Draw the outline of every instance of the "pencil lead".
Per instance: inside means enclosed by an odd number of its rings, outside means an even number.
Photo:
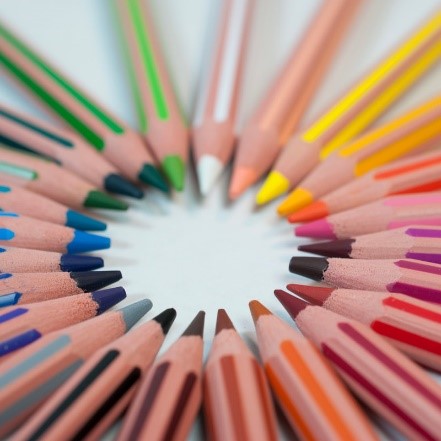
[[[356,241],[353,239],[343,239],[339,240],[315,243],[300,246],[297,248],[301,251],[328,257],[349,258],[352,250],[352,244]]]
[[[198,336],[202,337],[203,335],[205,316],[205,311],[199,311],[199,312],[187,328],[182,335],[183,336]]]
[[[69,273],[71,278],[75,281],[77,286],[85,292],[90,292],[98,290],[118,281],[123,277],[120,271],[84,271],[82,272],[73,272]]]
[[[152,302],[148,299],[144,299],[139,301],[122,308],[119,311],[122,315],[127,331],[134,326],[152,307]]]
[[[331,224],[325,219],[322,219],[314,221],[298,226],[295,230],[296,236],[301,237],[310,237],[328,239],[337,239]]]
[[[182,191],[184,187],[185,177],[185,165],[181,157],[177,155],[168,155],[162,162],[162,168],[165,174],[172,185],[177,191]]]
[[[223,169],[223,164],[219,159],[212,155],[202,155],[197,164],[197,173],[199,184],[200,191],[203,196],[207,196],[216,181],[219,177]]]
[[[112,173],[107,175],[104,181],[104,186],[107,191],[134,198],[140,199],[144,196],[144,192],[122,176],[116,173]]]
[[[103,267],[104,263],[103,259],[101,257],[84,255],[68,254],[62,254],[60,258],[60,270],[67,272],[80,271],[84,271],[97,269]]]
[[[253,300],[249,302],[249,307],[254,323],[256,323],[260,316],[265,315],[272,315],[271,311],[266,308],[263,304],[256,300]]]
[[[311,303],[316,304],[321,306],[327,299],[332,293],[336,289],[328,287],[321,287],[311,286],[296,284],[288,284],[287,289],[293,293],[301,297]]]
[[[307,222],[319,219],[327,216],[330,214],[327,206],[322,200],[318,200],[303,208],[296,212],[289,215],[287,220],[291,223]]]
[[[166,181],[160,172],[157,168],[150,164],[144,164],[141,171],[138,176],[139,180],[148,185],[150,185],[166,193],[170,192],[169,191],[169,187]]]
[[[256,201],[257,205],[263,205],[267,203],[276,198],[284,193],[289,190],[290,183],[288,179],[284,175],[279,172],[275,171],[271,171],[264,183],[261,187],[256,197]]]
[[[328,260],[322,257],[304,257],[296,256],[291,258],[289,266],[289,271],[296,274],[318,281],[323,281],[323,274],[327,269],[329,265]]]
[[[98,304],[98,308],[97,313],[100,314],[107,310],[111,308],[126,298],[126,293],[123,287],[115,287],[113,288],[105,289],[97,291],[92,292],[91,295],[94,301]]]
[[[238,168],[233,170],[233,174],[231,179],[228,193],[231,200],[235,200],[249,187],[255,183],[258,177],[255,171],[251,169],[245,168]]]
[[[309,303],[282,290],[275,290],[274,293],[276,297],[287,311],[293,320],[295,320],[298,314],[309,305]]]
[[[175,319],[177,314],[175,309],[174,308],[170,308],[165,310],[159,314],[155,317],[153,319],[161,325],[164,335],[167,334],[173,323]]]
[[[107,226],[104,222],[98,220],[73,210],[69,209],[66,213],[66,220],[65,225],[78,230],[101,231],[106,230]]]
[[[85,207],[93,208],[97,208],[110,209],[124,211],[128,209],[128,205],[124,202],[114,198],[111,196],[98,190],[91,190],[88,194],[84,204]]]
[[[230,318],[225,310],[226,309],[218,309],[216,325],[215,334],[216,335],[223,330],[227,329],[231,329],[235,330],[235,328]]]
[[[66,248],[68,253],[80,253],[84,252],[93,251],[110,248],[111,242],[110,238],[77,230],[75,230],[73,238]]]
[[[312,194],[308,190],[298,187],[290,193],[286,199],[281,203],[277,209],[278,213],[283,216],[286,216],[303,208],[312,203],[314,199]]]

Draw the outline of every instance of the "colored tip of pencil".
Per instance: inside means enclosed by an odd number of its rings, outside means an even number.
[[[311,192],[305,189],[299,187],[290,193],[290,194],[279,206],[277,209],[278,214],[282,216],[286,216],[305,207],[313,202],[314,198]]]
[[[299,246],[298,249],[302,251],[329,257],[335,257],[346,258],[350,257],[352,249],[352,244],[356,241],[353,239],[343,239],[339,240],[324,242],[315,243]]]
[[[154,187],[162,191],[167,193],[169,191],[169,187],[166,181],[160,172],[157,168],[150,164],[144,164],[138,176],[139,180],[146,184]]]
[[[203,196],[206,196],[210,191],[222,172],[224,166],[222,162],[216,157],[212,155],[202,155],[197,164],[197,172],[199,184],[200,191]]]
[[[83,203],[84,207],[95,208],[99,208],[117,210],[124,211],[128,209],[128,204],[122,201],[116,199],[111,196],[104,193],[98,190],[93,190],[88,193],[87,197]]]
[[[290,294],[285,291],[281,290],[275,290],[274,293],[276,297],[287,311],[293,320],[295,320],[298,314],[309,305],[307,302]]]
[[[119,174],[112,173],[112,174],[107,175],[104,181],[104,186],[107,191],[134,198],[139,199],[143,197],[144,193],[141,189],[137,187],[130,182]]]
[[[269,202],[279,196],[283,194],[289,190],[290,183],[288,179],[282,174],[276,171],[272,171],[268,176],[259,191],[256,197],[256,203],[259,205],[263,205]]]
[[[323,201],[318,200],[296,212],[289,215],[287,220],[292,223],[306,222],[316,220],[325,217],[329,215],[329,211],[327,205]]]
[[[75,230],[73,238],[66,248],[68,253],[79,253],[110,248],[111,242],[110,238],[103,236],[92,234],[77,230]]]
[[[300,257],[296,256],[291,258],[289,266],[289,271],[296,274],[309,278],[313,280],[319,281],[323,280],[323,274],[329,266],[328,262],[326,258],[318,257]]]
[[[16,305],[19,301],[22,295],[21,293],[17,292],[11,292],[9,293],[1,294],[0,297],[0,308]]]
[[[205,317],[205,311],[199,311],[199,312],[187,328],[182,335],[183,336],[203,336],[204,325]]]
[[[215,334],[216,335],[223,330],[227,329],[231,329],[235,330],[234,326],[230,318],[225,310],[226,309],[219,309],[217,315]]]
[[[256,323],[260,316],[265,315],[272,315],[271,311],[266,308],[263,304],[256,300],[253,300],[249,302],[249,306],[254,323]]]
[[[112,288],[96,291],[91,293],[93,299],[98,305],[97,315],[102,313],[114,306],[126,298],[126,293],[123,287],[119,287]]]
[[[76,282],[77,286],[85,292],[90,292],[98,290],[102,288],[118,281],[123,277],[120,271],[84,271],[82,272],[71,272],[70,277]]]
[[[229,199],[233,200],[237,199],[242,193],[257,181],[258,177],[256,173],[253,169],[245,168],[235,168],[232,176],[229,188]]]
[[[82,230],[98,231],[102,231],[106,230],[107,226],[104,222],[97,220],[93,218],[80,213],[69,209],[66,213],[66,218],[65,225],[75,229]]]
[[[152,307],[152,302],[148,299],[144,299],[137,302],[131,304],[119,310],[123,319],[127,330],[131,329]]]
[[[296,236],[303,237],[311,237],[333,239],[337,239],[330,223],[325,219],[321,219],[316,221],[310,222],[303,225],[298,226],[295,230]]]
[[[162,168],[166,176],[170,182],[173,187],[178,191],[182,191],[184,187],[185,177],[185,164],[181,157],[177,155],[168,155],[162,162]]]
[[[311,303],[316,304],[321,306],[327,299],[332,293],[336,289],[327,287],[318,287],[296,284],[290,284],[286,286],[288,290],[300,296],[306,300]]]
[[[164,334],[167,334],[173,323],[175,319],[177,314],[175,309],[174,308],[170,308],[165,310],[159,314],[155,317],[152,319],[159,323],[162,328]]]
[[[60,260],[60,269],[65,272],[80,271],[84,271],[97,269],[103,267],[104,263],[103,259],[99,257],[93,256],[88,256],[69,254],[62,254]]]

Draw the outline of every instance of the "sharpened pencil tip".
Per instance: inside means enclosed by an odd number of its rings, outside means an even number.
[[[117,210],[124,211],[128,209],[128,205],[124,202],[114,198],[107,194],[97,190],[91,190],[88,194],[83,204],[86,207],[93,208],[97,208]]]
[[[259,191],[256,197],[256,203],[259,205],[263,205],[269,202],[289,190],[290,183],[288,179],[281,173],[276,171],[272,171],[268,176]]]
[[[166,193],[170,192],[169,191],[169,187],[166,181],[160,172],[157,168],[150,164],[144,164],[138,176],[139,180],[146,184],[154,187]]]
[[[162,168],[166,176],[170,182],[173,187],[178,191],[182,191],[184,187],[185,179],[185,164],[181,157],[177,155],[168,155],[162,162]]]
[[[205,316],[205,311],[199,311],[199,312],[195,317],[188,327],[186,329],[182,335],[183,336],[198,336],[202,337],[203,335]]]
[[[99,250],[106,249],[110,248],[111,244],[111,240],[107,237],[89,233],[79,230],[75,230],[71,241],[66,247],[66,251],[69,253],[79,253]]]
[[[301,297],[311,303],[316,304],[321,306],[332,293],[336,289],[328,287],[320,287],[304,285],[296,284],[288,284],[287,289],[293,293]]]
[[[152,307],[152,302],[148,299],[144,299],[137,302],[131,304],[123,308],[118,311],[122,314],[123,319],[126,326],[126,330],[128,330],[134,326]]]
[[[60,258],[60,270],[65,272],[82,271],[92,270],[104,267],[104,262],[102,258],[95,256],[82,255],[70,254],[63,254]]]
[[[72,228],[79,230],[92,231],[102,231],[106,230],[107,226],[104,222],[98,220],[73,210],[69,209],[66,213],[66,218],[65,225]]]
[[[324,273],[328,269],[329,264],[326,258],[318,257],[310,257],[296,256],[291,258],[289,266],[289,271],[296,274],[309,278],[316,281],[322,281]]]
[[[216,181],[219,177],[223,169],[223,163],[219,159],[212,155],[203,155],[199,160],[197,164],[197,173],[199,184],[200,191],[203,196],[207,196]]]
[[[237,168],[233,170],[233,174],[231,179],[228,193],[231,200],[235,200],[240,196],[252,185],[257,181],[258,177],[256,171],[252,169],[244,168]]]
[[[283,216],[286,216],[303,208],[312,203],[314,199],[312,193],[305,189],[298,187],[290,193],[288,197],[281,203],[277,209],[278,213]]]
[[[216,335],[223,330],[227,329],[231,329],[235,330],[235,328],[230,318],[225,310],[226,309],[219,309],[217,315],[215,334]]]
[[[296,212],[289,215],[287,220],[291,223],[307,222],[319,219],[327,216],[330,214],[327,206],[325,202],[318,200],[303,208]]]
[[[288,293],[282,290],[275,290],[274,293],[276,297],[287,311],[293,320],[295,320],[298,314],[309,305],[308,303],[303,300]]]
[[[249,306],[253,320],[256,323],[260,316],[265,315],[272,315],[271,311],[266,308],[263,304],[256,300],[253,300],[249,302]]]
[[[144,192],[129,181],[125,178],[120,175],[115,173],[110,173],[112,174],[107,175],[104,181],[104,186],[107,191],[134,198],[140,199],[144,196]]]
[[[123,287],[115,287],[113,288],[105,289],[97,291],[91,293],[92,297],[98,306],[97,314],[100,314],[111,308],[126,298],[126,293]]]
[[[352,244],[356,241],[353,239],[343,239],[339,240],[323,242],[302,245],[297,248],[302,251],[323,256],[330,257],[346,258],[350,257],[352,249]]]
[[[170,308],[165,310],[159,314],[155,317],[153,319],[161,325],[164,334],[167,334],[173,323],[175,319],[177,314],[175,309],[174,308]]]
[[[69,273],[70,277],[75,281],[77,286],[85,292],[92,292],[98,290],[118,281],[122,278],[122,273],[119,271],[84,271],[82,272],[73,272]]]

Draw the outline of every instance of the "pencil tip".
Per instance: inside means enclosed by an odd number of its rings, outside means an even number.
[[[264,183],[261,187],[256,197],[256,201],[257,205],[263,205],[269,202],[289,190],[290,183],[288,179],[284,175],[277,171],[271,171]]]
[[[164,334],[167,334],[173,323],[175,319],[177,314],[175,309],[174,308],[170,308],[165,310],[159,314],[155,317],[153,319],[161,325]]]
[[[271,311],[268,310],[263,304],[256,300],[253,300],[249,302],[249,307],[254,322],[256,323],[260,316],[265,315],[272,315]]]
[[[274,293],[276,297],[287,311],[294,321],[298,314],[309,305],[308,303],[303,300],[288,293],[282,290],[275,290]]]
[[[301,237],[309,237],[327,239],[338,239],[334,232],[333,227],[325,218],[321,219],[306,223],[295,228],[295,232],[296,236]]]
[[[321,306],[327,299],[332,293],[336,289],[328,287],[321,287],[311,286],[296,284],[288,284],[287,289],[293,293],[301,297],[311,303],[316,304]]]
[[[306,189],[297,186],[279,206],[277,210],[280,215],[285,216],[297,211],[312,203],[314,199],[312,193]]]
[[[133,327],[152,307],[152,302],[148,299],[144,299],[137,302],[131,304],[121,309],[117,312],[120,312],[124,321],[126,327],[126,331]]]
[[[126,293],[123,287],[115,287],[113,288],[105,289],[97,291],[91,293],[93,300],[98,304],[97,314],[100,314],[114,306],[126,298]]]
[[[296,256],[291,258],[289,266],[289,271],[296,274],[309,278],[316,281],[322,281],[323,279],[324,273],[327,269],[329,265],[328,260],[322,257],[310,257]]]
[[[88,194],[83,204],[86,207],[93,208],[97,208],[117,210],[124,211],[128,209],[128,205],[124,202],[114,198],[111,196],[98,190],[91,190]]]
[[[185,164],[181,157],[177,155],[168,155],[162,162],[162,168],[165,174],[172,185],[177,191],[182,191],[184,187],[185,177]]]
[[[98,290],[118,281],[123,277],[121,271],[83,271],[81,272],[73,272],[69,273],[70,277],[74,280],[77,286],[85,292],[90,292]]]
[[[236,199],[243,193],[247,190],[247,188],[254,184],[258,178],[257,173],[253,169],[243,168],[234,169],[229,188],[229,197],[232,201]]]
[[[197,164],[197,173],[199,184],[200,191],[203,196],[207,196],[216,181],[219,177],[223,169],[223,163],[219,159],[212,155],[202,155]]]
[[[217,315],[215,334],[216,335],[223,330],[227,329],[231,329],[235,330],[235,328],[230,318],[225,310],[226,309],[219,309]]]
[[[138,176],[139,180],[148,185],[150,185],[166,193],[170,192],[169,191],[169,187],[166,181],[163,177],[159,170],[150,164],[144,164]]]
[[[105,189],[110,192],[138,199],[140,199],[144,196],[144,192],[122,176],[116,173],[110,173],[105,177],[104,184]]]
[[[202,337],[203,335],[205,316],[205,311],[199,311],[199,312],[195,317],[188,327],[186,329],[182,335],[183,336],[198,336]]]
[[[298,249],[302,251],[323,256],[330,257],[346,258],[350,257],[352,250],[352,246],[355,241],[354,239],[343,239],[339,240],[323,242],[308,244],[299,246]]]
[[[106,230],[107,226],[104,222],[98,220],[73,210],[68,209],[66,213],[66,218],[65,225],[72,228],[79,230],[102,231]]]
[[[59,265],[61,271],[67,272],[80,271],[95,270],[93,269],[103,268],[104,262],[102,258],[95,256],[82,255],[70,254],[62,254],[60,257],[60,261]]]
[[[326,203],[320,200],[316,201],[311,203],[311,204],[288,216],[288,221],[291,223],[307,222],[319,219],[327,216],[330,214]]]
[[[74,230],[73,237],[70,242],[66,247],[66,251],[69,253],[79,253],[99,250],[106,249],[110,248],[111,242],[110,238],[103,236],[93,234],[78,230]]]

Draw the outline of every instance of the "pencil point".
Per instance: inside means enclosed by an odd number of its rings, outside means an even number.
[[[153,320],[157,322],[161,327],[163,331],[164,335],[167,334],[173,323],[175,319],[177,314],[175,309],[174,308],[170,308],[165,310],[153,318]]]
[[[256,300],[253,300],[249,302],[249,307],[254,323],[256,323],[260,316],[265,315],[272,315],[271,311],[268,310],[263,304]]]
[[[279,215],[286,216],[294,212],[299,210],[312,203],[314,199],[312,193],[307,190],[300,187],[298,187],[292,191],[286,199],[281,203],[277,209]]]
[[[67,272],[80,271],[84,271],[97,269],[103,267],[104,263],[102,258],[94,256],[87,256],[71,254],[62,254],[60,260],[60,270]]]
[[[137,302],[131,304],[121,309],[117,312],[120,312],[124,321],[127,330],[131,329],[152,307],[152,302],[148,299],[144,299]]]
[[[326,258],[318,257],[301,257],[297,256],[291,258],[289,266],[289,271],[296,274],[318,281],[322,281],[324,272],[328,269],[329,264]]]
[[[207,196],[216,181],[219,177],[223,169],[223,163],[219,159],[212,155],[203,155],[199,160],[197,164],[197,172],[199,184],[200,191],[203,196]]]
[[[299,226],[295,228],[295,232],[296,236],[303,237],[309,237],[329,239],[337,239],[337,238],[330,223],[325,219],[322,219],[314,221]]]
[[[143,197],[144,193],[142,190],[134,185],[125,178],[120,175],[115,173],[110,173],[112,174],[107,175],[104,181],[104,186],[107,191],[134,198],[139,199]]]
[[[113,288],[105,289],[97,291],[91,293],[93,300],[97,302],[98,306],[97,314],[101,314],[114,306],[126,298],[126,293],[123,287],[115,287]]]
[[[184,187],[185,175],[185,165],[181,157],[177,155],[168,155],[162,162],[162,168],[165,174],[172,185],[177,191],[182,191]]]
[[[293,320],[296,320],[296,318],[301,311],[306,308],[309,304],[303,300],[292,295],[282,290],[275,290],[274,294],[276,297],[287,311]]]
[[[169,193],[169,187],[166,181],[160,172],[157,168],[150,164],[144,164],[138,176],[139,180],[146,184],[154,187],[164,192]]]
[[[289,190],[290,183],[288,179],[282,174],[276,171],[271,171],[264,183],[260,189],[256,197],[256,202],[259,206],[267,203],[281,195]]]
[[[110,209],[124,211],[128,209],[128,205],[124,202],[116,199],[98,190],[93,190],[88,193],[87,197],[83,203],[85,207],[93,208],[97,208]]]
[[[313,304],[322,305],[332,293],[336,289],[328,287],[319,287],[311,286],[296,284],[288,284],[287,289],[293,293],[301,297],[309,302]]]
[[[110,248],[111,242],[110,238],[103,236],[92,234],[77,230],[75,230],[74,235],[71,241],[67,246],[66,249],[68,253],[79,253],[98,250],[106,249]]]
[[[199,312],[187,328],[182,335],[183,336],[198,336],[202,337],[203,335],[205,316],[205,311],[199,311]]]
[[[316,220],[325,217],[329,215],[328,207],[322,200],[318,200],[303,208],[297,212],[293,213],[288,216],[288,222],[293,223],[306,222]]]
[[[66,218],[65,225],[75,229],[82,230],[98,231],[102,231],[106,230],[107,226],[104,222],[95,219],[70,209],[66,213]]]
[[[352,244],[356,241],[353,239],[343,239],[339,240],[324,242],[314,243],[300,246],[297,248],[301,251],[328,257],[349,258],[352,250]]]
[[[71,272],[70,277],[75,281],[77,286],[85,292],[92,292],[98,290],[118,281],[123,277],[120,271],[85,271],[83,272]]]
[[[255,171],[251,169],[245,168],[235,168],[231,180],[229,188],[229,197],[232,201],[236,199],[243,193],[252,185],[257,181],[258,177]]]
[[[225,329],[231,329],[235,330],[235,328],[230,318],[225,310],[226,309],[219,309],[217,315],[215,334],[216,335],[220,332]]]

